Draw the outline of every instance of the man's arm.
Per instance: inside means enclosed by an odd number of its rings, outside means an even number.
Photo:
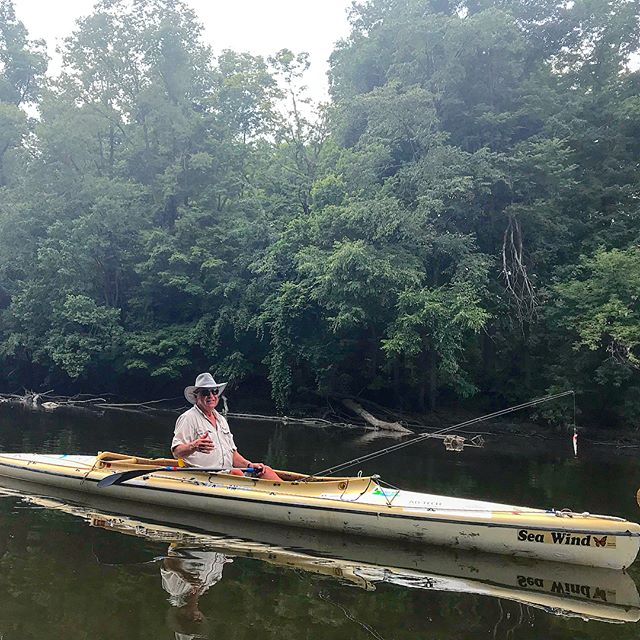
[[[234,449],[232,461],[234,468],[240,468],[253,467],[258,472],[257,477],[264,479],[280,481],[281,479],[272,468],[265,464],[260,462],[256,463],[250,461],[245,458],[236,450]]]
[[[172,453],[174,457],[178,459],[187,457],[193,454],[196,450],[194,443],[187,443],[185,444],[181,444],[175,445],[172,449]]]
[[[241,455],[237,450],[233,451],[232,463],[234,468],[245,468],[253,465],[253,463],[248,460]]]

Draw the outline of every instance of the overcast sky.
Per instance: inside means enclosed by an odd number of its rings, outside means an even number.
[[[194,9],[205,29],[204,37],[216,53],[226,48],[263,55],[270,55],[283,48],[288,48],[297,53],[304,51],[309,52],[311,65],[306,81],[314,100],[326,100],[328,88],[326,74],[328,67],[327,61],[335,42],[348,34],[347,10],[351,4],[351,0],[186,0],[188,4]],[[25,25],[31,38],[40,38],[46,40],[52,61],[50,67],[54,73],[59,69],[59,59],[55,54],[55,49],[74,28],[75,19],[90,14],[95,0],[13,0],[17,16]]]

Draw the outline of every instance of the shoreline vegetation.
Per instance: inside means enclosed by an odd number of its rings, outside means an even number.
[[[442,435],[436,432],[479,416],[464,409],[450,409],[428,414],[404,413],[393,411],[376,403],[352,398],[343,398],[332,405],[299,407],[287,415],[231,412],[225,399],[224,412],[229,419],[256,422],[276,423],[288,427],[313,427],[325,429],[347,429],[361,434],[360,439],[402,439],[431,432],[434,439],[441,441],[446,450],[460,452],[468,448],[483,448],[486,441],[497,447],[502,438],[527,438],[527,442],[568,440],[573,431],[568,426],[551,428],[547,425],[525,418],[494,419],[485,423],[481,427],[461,429]],[[177,415],[185,409],[181,397],[135,402],[112,402],[104,398],[81,395],[71,397],[55,395],[51,391],[40,393],[28,391],[21,395],[0,393],[0,404],[32,411],[56,412],[89,412],[93,418],[103,416],[107,412],[120,412],[150,416]],[[635,431],[608,429],[603,434],[602,430],[579,426],[580,439],[594,446],[615,447],[619,453],[631,453],[640,447],[640,435]]]
[[[99,0],[62,43],[62,71],[49,77],[44,43],[31,38],[8,0],[0,0],[0,390],[54,390],[69,397],[138,398],[170,397],[200,370],[232,383],[239,398],[270,399],[273,414],[322,413],[329,402],[339,421],[402,423],[403,414],[431,424],[454,409],[478,416],[477,407],[504,407],[573,388],[580,424],[609,439],[619,432],[634,436],[640,425],[640,75],[637,64],[640,24],[634,3],[625,0],[557,2],[546,0],[366,0],[351,7],[351,32],[330,54],[330,102],[312,105],[303,86],[309,57],[284,48],[267,58],[228,50],[214,57],[194,12],[182,0]],[[539,409],[535,419],[559,427],[573,424],[575,408],[565,401]],[[356,400],[361,411],[349,411],[337,398]]]

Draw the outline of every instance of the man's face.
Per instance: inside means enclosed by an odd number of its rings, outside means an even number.
[[[219,398],[217,389],[198,389],[196,392],[196,405],[205,413],[211,413],[216,407],[219,401]]]

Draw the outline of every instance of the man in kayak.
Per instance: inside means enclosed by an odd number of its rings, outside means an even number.
[[[280,480],[279,476],[268,466],[262,463],[252,463],[239,453],[225,417],[216,410],[220,396],[226,387],[226,383],[217,383],[210,373],[202,373],[196,377],[195,385],[186,387],[184,391],[185,398],[194,406],[179,416],[176,423],[171,449],[173,456],[182,459],[190,466],[226,469],[234,475],[243,475],[241,468],[252,467],[255,471],[254,475],[262,479]]]

